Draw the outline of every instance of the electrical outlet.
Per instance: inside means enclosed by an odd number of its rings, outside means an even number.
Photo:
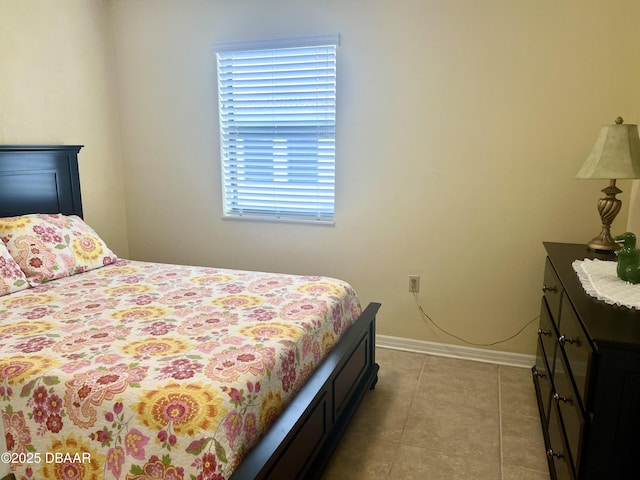
[[[416,275],[410,275],[409,278],[409,292],[413,293],[417,293],[419,292],[420,282],[420,276]]]

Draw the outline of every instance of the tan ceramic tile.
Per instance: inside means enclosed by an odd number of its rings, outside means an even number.
[[[376,347],[376,361],[389,364],[394,368],[404,371],[408,371],[412,370],[419,374],[426,357],[426,355],[419,353],[398,350],[390,348]]]
[[[497,413],[499,406],[499,395],[498,372],[497,366],[488,364],[463,360],[427,356],[425,367],[418,383],[417,396],[426,401],[434,401],[465,406],[469,405]]]
[[[501,407],[503,414],[524,415],[539,418],[538,408],[531,370],[523,368],[509,367],[501,367],[499,368],[500,376]]]
[[[424,355],[425,359],[425,368],[430,370],[443,368],[463,370],[467,371],[469,370],[481,372],[498,374],[498,366],[494,364],[469,360],[432,355]]]
[[[349,429],[360,434],[364,434],[372,438],[384,440],[397,443],[399,442],[408,417],[409,407],[411,403],[411,396],[404,396],[376,389],[367,393],[351,421]]]
[[[497,410],[493,412],[475,406],[473,392],[469,392],[469,401],[467,406],[448,402],[435,401],[427,398],[416,398],[410,409],[408,420],[401,440],[402,444],[433,449],[455,455],[462,455],[479,460],[496,462],[500,462],[500,423]]]
[[[525,416],[507,415],[502,414],[502,461],[505,466],[517,467],[535,471],[546,472],[548,467],[545,454],[545,450],[541,424],[539,418]]]
[[[372,440],[369,436],[348,431],[341,441],[329,464],[323,474],[322,480],[386,480],[390,478],[389,473],[399,444],[387,442],[382,440]]]
[[[396,392],[400,391],[403,397],[409,389],[412,393],[414,391],[425,361],[425,355],[409,352],[404,352],[390,349],[376,348],[376,362],[380,365],[379,380],[376,389],[380,389],[386,391]]]
[[[373,438],[395,442],[399,442],[408,414],[409,408],[413,399],[418,379],[424,363],[424,355],[401,351],[377,348],[376,353],[376,360],[380,365],[379,378],[374,390],[368,391],[355,414],[349,429],[355,432],[367,435]]]
[[[479,480],[496,480],[500,478],[500,467],[499,462],[472,458],[429,449],[404,445],[401,444],[391,470],[390,479],[414,480],[466,480],[470,479]]]
[[[528,470],[520,468],[514,467],[503,466],[502,480],[549,480],[550,476],[548,472],[540,472]]]

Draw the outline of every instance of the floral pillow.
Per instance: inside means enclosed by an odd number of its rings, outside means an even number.
[[[29,285],[25,276],[18,265],[8,251],[3,242],[0,242],[0,296],[1,296],[28,288]]]
[[[114,263],[117,258],[91,227],[78,217],[59,214],[31,214],[22,216],[0,218],[0,238],[15,261],[19,266],[32,286],[51,280],[80,273]]]

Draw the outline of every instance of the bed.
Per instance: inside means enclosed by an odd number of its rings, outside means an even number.
[[[375,362],[375,316],[381,304],[371,303],[362,309],[352,287],[337,279],[162,264],[118,259],[83,220],[77,156],[82,146],[0,146],[0,218],[16,217],[27,226],[4,223],[2,240],[25,266],[36,265],[25,280],[14,280],[11,292],[0,297],[0,411],[10,466],[16,478],[83,478],[261,479],[318,478],[365,393],[376,385],[378,366]],[[61,247],[54,258],[42,257],[36,240],[27,241],[15,232],[28,228]],[[65,244],[78,261],[66,259]]]

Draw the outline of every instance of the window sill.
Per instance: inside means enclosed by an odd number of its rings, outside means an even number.
[[[334,226],[335,222],[333,219],[329,220],[323,220],[307,218],[277,217],[249,214],[240,215],[236,214],[231,215],[227,214],[222,216],[222,220],[241,221],[249,221],[256,222],[275,223],[298,224],[326,226]]]

